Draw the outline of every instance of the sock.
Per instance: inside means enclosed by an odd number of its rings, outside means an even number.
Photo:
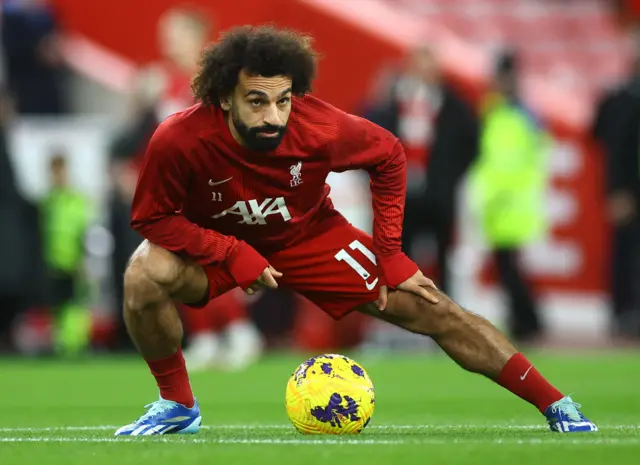
[[[565,396],[548,382],[522,353],[517,353],[510,359],[503,368],[497,380],[497,383],[514,394],[537,407],[539,411],[543,413],[551,404],[563,398]]]
[[[155,378],[160,391],[160,395],[163,399],[177,402],[189,408],[193,407],[194,403],[194,399],[181,348],[178,351],[172,355],[163,359],[146,362]]]

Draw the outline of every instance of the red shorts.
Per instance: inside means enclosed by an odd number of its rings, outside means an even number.
[[[372,236],[354,227],[346,221],[310,239],[302,241],[294,246],[266,257],[270,264],[284,275],[278,281],[280,285],[286,286],[306,297],[335,319],[341,318],[360,305],[378,300],[379,286],[378,269],[372,249]],[[209,279],[209,300],[229,291],[238,286],[224,264],[203,267]]]

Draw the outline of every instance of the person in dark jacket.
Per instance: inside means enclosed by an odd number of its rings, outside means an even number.
[[[16,111],[21,114],[57,114],[65,111],[64,85],[63,80],[64,68],[55,15],[47,0],[3,0],[3,6],[0,10],[1,38],[5,61],[7,82],[9,90],[16,102]]]
[[[435,281],[444,292],[450,292],[450,288],[447,257],[451,249],[458,185],[478,153],[478,121],[472,107],[456,95],[454,91],[443,82],[434,51],[428,47],[420,47],[413,52],[408,61],[408,66],[393,82],[387,98],[365,111],[365,117],[396,135],[404,145],[408,166],[408,183],[403,236],[403,245],[405,252],[411,255],[415,239],[419,234],[428,233],[434,235],[437,251],[437,272]]]
[[[154,107],[142,102],[134,104],[130,123],[125,128],[114,135],[109,148],[110,165],[112,188],[110,192],[108,203],[108,224],[114,240],[114,248],[111,260],[112,283],[114,290],[114,300],[117,307],[123,302],[124,290],[123,276],[130,256],[144,239],[130,227],[131,204],[137,180],[137,166],[144,153],[149,139],[158,125],[158,121]],[[132,348],[131,343],[122,320],[118,318],[117,339],[116,345],[120,348]]]
[[[11,115],[10,100],[4,91],[0,88],[0,261],[0,338],[7,335],[14,318],[26,310],[29,306],[40,304],[44,278],[43,266],[40,243],[40,228],[36,206],[24,199],[18,189],[8,145],[8,121]]]
[[[635,338],[640,338],[640,243],[640,64],[640,27],[632,31],[636,53],[635,68],[626,82],[606,93],[598,104],[592,129],[592,133],[602,146],[605,160],[605,179],[607,198],[607,215],[612,228],[611,259],[609,273],[609,281],[614,335]]]
[[[607,179],[607,204],[609,220],[613,230],[611,255],[610,284],[614,322],[614,330],[617,335],[640,338],[640,289],[638,285],[640,281],[640,129],[640,80],[631,84],[623,92],[629,95],[627,102],[628,107],[623,109],[619,118],[619,129],[606,155]]]

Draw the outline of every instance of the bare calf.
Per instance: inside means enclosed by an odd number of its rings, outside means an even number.
[[[453,360],[466,370],[484,375],[495,380],[509,359],[518,352],[508,339],[487,320],[462,308],[442,293],[430,289],[429,291],[438,295],[439,302],[434,304],[417,295],[402,291],[391,292],[388,297],[388,304],[384,311],[380,312],[375,304],[367,304],[358,310],[415,333],[431,337]]]
[[[133,255],[124,276],[124,319],[131,337],[139,351],[146,360],[162,359],[175,353],[180,346],[183,334],[182,324],[175,306],[174,301],[195,303],[202,300],[206,295],[208,283],[206,275],[200,266],[187,262],[171,252],[144,241]]]

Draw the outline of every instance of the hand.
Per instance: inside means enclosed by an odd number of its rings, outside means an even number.
[[[243,291],[248,295],[252,295],[261,290],[267,288],[276,289],[278,286],[276,279],[282,277],[283,274],[274,269],[272,266],[268,266],[252,285],[248,288]]]
[[[63,60],[60,43],[60,39],[57,34],[52,33],[42,38],[37,45],[37,49],[38,57],[43,64],[54,68],[61,67]]]
[[[432,280],[425,277],[419,269],[413,276],[404,282],[397,286],[397,289],[417,295],[434,304],[439,302],[438,296],[430,292],[425,288],[431,288],[438,290]],[[388,291],[387,286],[381,286],[378,301],[378,307],[380,311],[384,311],[387,305]]]
[[[625,191],[618,191],[611,195],[608,200],[609,218],[616,226],[622,226],[632,221],[636,213],[636,204],[632,193]]]
[[[162,95],[168,86],[166,73],[156,64],[139,69],[134,76],[131,93],[132,103],[136,103],[145,108],[155,105]]]
[[[131,166],[123,165],[120,169],[116,178],[116,186],[118,191],[122,196],[125,199],[130,201],[134,196],[137,183],[138,174]]]

